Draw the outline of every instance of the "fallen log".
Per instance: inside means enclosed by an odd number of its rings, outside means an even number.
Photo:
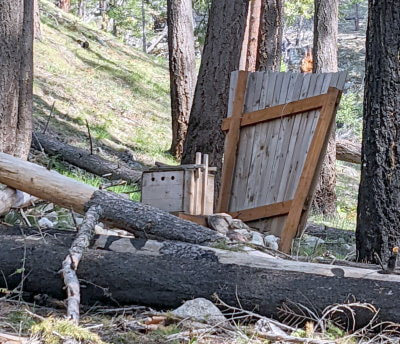
[[[123,180],[129,183],[137,183],[141,181],[141,172],[104,159],[86,150],[63,143],[55,139],[49,137],[36,131],[32,139],[32,146],[37,150],[43,149],[48,155],[59,155],[65,161],[96,175],[112,180]]]
[[[110,304],[136,304],[165,309],[177,307],[184,301],[197,297],[211,298],[215,292],[226,304],[239,306],[262,315],[277,317],[277,309],[287,300],[300,303],[314,311],[321,311],[329,305],[351,301],[369,302],[379,308],[380,320],[400,321],[400,276],[380,274],[374,270],[291,261],[275,258],[255,256],[247,253],[230,251],[184,243],[98,236],[95,241],[93,248],[86,251],[77,271],[81,284],[81,299],[83,304],[90,305],[99,302]],[[27,295],[45,294],[60,299],[66,298],[58,271],[73,239],[73,234],[62,232],[55,237],[48,235],[44,237],[39,235],[24,237],[15,232],[0,230],[0,238],[2,245],[0,252],[0,269],[5,277],[0,279],[0,288],[16,289],[22,279],[17,273],[24,259],[26,272],[23,287]],[[368,321],[371,314],[365,314],[366,319],[362,319],[360,314],[359,322]]]
[[[0,153],[0,182],[18,190],[24,191],[41,199],[49,201],[83,214],[92,206],[100,206],[103,212],[100,220],[110,223],[133,234],[138,237],[174,240],[200,244],[207,244],[223,239],[222,235],[210,229],[179,218],[159,209],[137,202],[132,201],[114,193],[105,191],[100,191],[93,187],[61,175],[54,171],[50,171],[38,165],[27,162],[4,153]]]
[[[361,144],[347,140],[336,140],[336,159],[342,161],[358,164],[361,164]]]

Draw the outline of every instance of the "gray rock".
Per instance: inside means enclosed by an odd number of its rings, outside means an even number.
[[[206,299],[202,298],[198,298],[193,300],[187,301],[184,304],[173,311],[172,312],[174,315],[184,319],[188,318],[193,319],[199,321],[203,321],[214,324],[226,322],[227,320],[220,310],[210,301]]]
[[[247,242],[249,241],[249,237],[242,234],[237,231],[234,231],[230,230],[227,235],[228,238],[233,241],[243,242]]]
[[[230,224],[230,228],[233,229],[243,229],[250,230],[250,227],[245,224],[242,220],[238,219],[233,219]]]
[[[310,247],[316,247],[325,243],[326,242],[322,239],[314,236],[306,235],[303,239],[303,244]]]
[[[279,244],[280,238],[273,235],[265,235],[264,238],[264,242],[266,247],[276,250],[278,250],[279,246]]]
[[[230,215],[223,213],[218,213],[220,214],[215,214],[208,216],[208,223],[209,227],[220,233],[225,235],[228,233],[230,225],[232,221],[232,217]]]
[[[252,236],[251,243],[254,244],[262,246],[265,246],[264,241],[263,235],[261,233],[253,231],[252,234]]]
[[[52,228],[54,227],[54,223],[49,220],[48,218],[44,217],[40,219],[39,219],[38,223],[40,227],[45,228]]]

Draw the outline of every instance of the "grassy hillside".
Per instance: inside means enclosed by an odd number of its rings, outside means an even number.
[[[62,138],[69,143],[88,147],[86,121],[88,121],[93,136],[99,141],[98,145],[106,145],[117,150],[128,150],[137,159],[151,164],[156,160],[173,162],[171,156],[165,152],[169,149],[170,135],[169,78],[167,60],[152,57],[118,42],[115,38],[79,21],[76,17],[64,13],[46,0],[41,0],[41,16],[43,37],[41,41],[36,41],[34,49],[35,68],[34,89],[34,116],[36,129],[43,128],[54,104],[53,116],[50,121],[48,132]],[[89,49],[84,49],[77,43],[77,39],[89,41]]]

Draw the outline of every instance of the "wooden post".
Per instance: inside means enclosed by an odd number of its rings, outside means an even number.
[[[238,144],[240,136],[240,132],[241,120],[243,113],[246,90],[247,83],[249,72],[243,71],[239,71],[236,87],[229,131],[226,137],[224,152],[224,162],[222,170],[221,185],[221,189],[218,202],[217,209],[218,212],[229,212],[229,203],[233,179],[233,172],[235,167]]]
[[[208,165],[209,163],[208,154],[204,154],[203,157],[203,163],[204,167],[203,171],[202,190],[202,200],[201,211],[201,215],[204,215],[206,211],[207,197],[208,176]]]

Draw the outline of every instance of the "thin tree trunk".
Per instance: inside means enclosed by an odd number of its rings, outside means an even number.
[[[183,151],[183,147],[186,136],[196,81],[196,69],[193,24],[192,0],[168,0],[168,37],[170,78],[171,100],[172,130],[172,139],[171,152],[177,159],[181,159]]]
[[[146,28],[146,19],[145,4],[144,0],[141,0],[141,5],[142,23],[142,46],[143,52],[147,53],[147,47]]]
[[[70,8],[70,0],[60,0],[59,2],[59,6],[63,11],[68,12],[69,12]]]
[[[361,181],[360,185],[356,236],[358,256],[361,261],[376,261],[375,253],[379,255],[383,261],[387,261],[393,247],[400,245],[400,171],[399,167],[400,155],[400,62],[399,58],[400,42],[400,9],[398,0],[384,0],[380,1],[370,0],[367,36],[366,55],[366,67],[364,105],[364,121],[362,150]]]
[[[78,5],[78,16],[83,19],[85,18],[86,12],[86,0],[79,0]]]
[[[211,7],[205,44],[190,118],[187,138],[184,145],[183,163],[193,163],[195,159],[195,153],[199,151],[209,155],[211,166],[216,166],[219,172],[216,179],[216,190],[219,190],[225,135],[221,129],[221,123],[227,112],[228,94],[231,72],[238,69],[248,10],[248,0],[213,0]]]
[[[42,38],[41,28],[40,17],[40,13],[39,0],[33,0],[34,2],[34,39],[37,40],[41,40]]]
[[[338,8],[339,0],[315,0],[314,31],[313,58],[314,67],[312,71],[317,72],[337,72],[338,68],[337,55],[338,17]],[[315,192],[314,201],[314,208],[326,215],[332,215],[336,213],[336,194],[335,190],[336,182],[336,172],[335,168],[336,160],[335,126],[333,126],[328,144],[326,156],[324,160],[320,175],[319,182]]]
[[[356,3],[354,4],[355,8],[355,17],[354,21],[355,27],[355,31],[359,31],[360,29],[360,22],[359,7],[359,3]]]
[[[246,32],[245,36],[245,40],[243,44],[241,60],[240,65],[242,70],[251,71],[256,71],[258,53],[260,30],[260,25],[262,10],[262,0],[251,0],[249,3],[249,11],[248,15]]]
[[[33,42],[33,2],[30,0],[2,0],[0,3],[0,14],[1,18],[0,33],[0,152],[4,152],[21,158],[26,159],[28,155],[31,141],[32,123],[32,92],[33,58],[32,48]]]
[[[263,12],[261,24],[260,41],[258,56],[258,70],[268,70],[279,71],[281,63],[281,51],[283,31],[283,0],[263,0]]]

